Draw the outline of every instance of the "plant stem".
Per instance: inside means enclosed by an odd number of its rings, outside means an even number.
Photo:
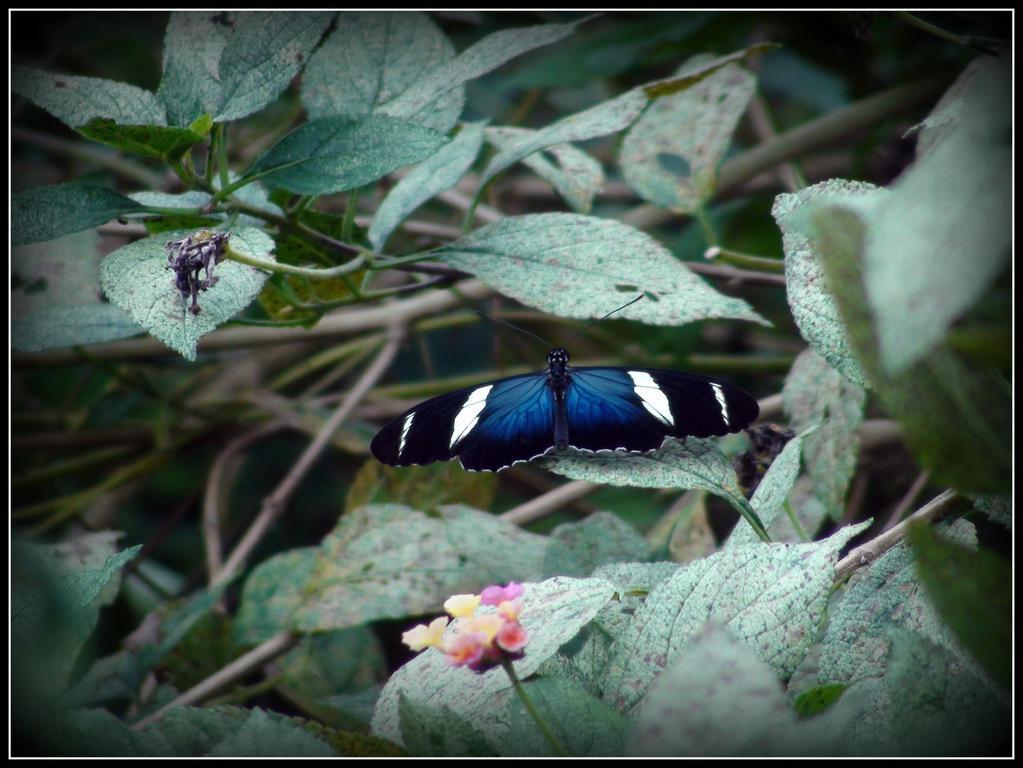
[[[1006,47],[1006,43],[1002,41],[984,37],[969,35],[958,35],[943,29],[919,17],[905,11],[896,11],[894,15],[909,24],[928,33],[954,44],[966,47],[991,56],[998,56],[1000,52],[999,46]]]
[[[502,666],[510,679],[513,687],[529,714],[552,747],[557,755],[564,757],[571,755],[536,709],[518,678],[511,661],[506,658],[502,658]]]
[[[807,542],[811,541],[811,538],[801,523],[790,502],[786,499],[783,504],[783,507],[793,526],[797,534],[803,542]]]
[[[361,254],[341,265],[329,268],[307,268],[250,256],[240,253],[228,245],[225,249],[225,256],[231,260],[273,273],[279,273],[297,275],[312,279],[327,279],[351,273],[363,267],[366,261],[366,256]]]
[[[356,211],[358,206],[359,193],[359,189],[355,188],[349,194],[349,198],[344,213],[342,224],[341,236],[343,241],[350,242],[354,239],[353,237]]]
[[[714,245],[705,252],[705,259],[714,260],[719,258],[723,261],[736,266],[756,270],[760,270],[775,273],[784,273],[784,260],[768,258],[746,254]]]
[[[230,171],[228,162],[227,143],[226,126],[222,123],[218,123],[216,127],[217,137],[217,168],[219,176],[221,189],[228,187],[230,183]]]

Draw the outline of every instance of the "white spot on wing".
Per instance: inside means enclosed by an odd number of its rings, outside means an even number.
[[[467,436],[477,423],[479,415],[485,407],[487,398],[494,385],[487,385],[473,390],[468,397],[454,420],[449,447],[450,448]]]
[[[720,384],[716,382],[711,382],[711,386],[714,392],[715,398],[720,406],[723,420],[726,426],[731,426],[729,420],[729,416],[727,408],[725,396],[722,388]]]
[[[400,457],[404,449],[407,435],[411,427],[415,413],[411,412],[406,417],[403,423],[398,452],[398,456]]]
[[[628,375],[632,378],[636,395],[640,398],[644,407],[656,418],[668,426],[674,426],[674,421],[668,399],[649,373],[644,371],[628,371]]]

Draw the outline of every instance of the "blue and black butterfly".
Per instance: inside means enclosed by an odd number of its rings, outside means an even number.
[[[448,393],[423,402],[391,421],[372,439],[371,452],[382,463],[398,466],[418,465],[458,458],[465,469],[495,471],[548,454],[564,450],[648,452],[659,448],[667,437],[710,437],[744,430],[759,416],[757,400],[738,387],[711,377],[668,370],[612,367],[571,367],[566,349],[557,346],[547,354],[547,370],[505,378]]]

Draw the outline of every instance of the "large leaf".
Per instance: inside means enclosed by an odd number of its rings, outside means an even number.
[[[502,30],[489,35],[468,48],[453,59],[437,65],[425,72],[408,88],[380,108],[379,113],[421,122],[425,116],[437,111],[437,102],[451,92],[461,88],[466,81],[480,77],[523,53],[561,40],[573,32],[578,22],[564,24],[547,24],[521,28]]]
[[[547,147],[546,154],[550,155],[550,160],[540,151],[523,158],[524,164],[552,185],[573,210],[583,213],[589,212],[594,198],[604,184],[604,171],[599,161],[571,144],[566,143]],[[486,139],[500,150],[510,149],[521,142],[533,141],[537,132],[528,129],[509,127],[486,128]]]
[[[241,645],[256,645],[293,626],[295,616],[305,597],[305,586],[314,571],[319,551],[315,546],[294,549],[281,553],[259,564],[246,578],[240,605],[233,629],[236,642]]]
[[[13,76],[13,89],[15,94],[23,97],[45,110],[72,128],[78,128],[97,118],[104,118],[125,125],[150,125],[161,126],[167,124],[164,107],[158,98],[149,91],[123,83],[97,78],[53,74],[25,66],[15,66]]]
[[[478,510],[460,506],[443,507],[436,513],[428,514],[400,505],[377,504],[367,506],[343,516],[337,528],[322,543],[311,575],[304,588],[305,599],[294,620],[298,629],[308,632],[348,627],[376,619],[414,615],[438,609],[451,594],[478,591],[489,584],[537,578],[541,572],[546,540]]]
[[[492,473],[467,472],[456,462],[440,462],[425,466],[391,467],[370,458],[359,470],[349,485],[344,506],[346,514],[360,507],[376,503],[397,503],[411,505],[430,515],[444,505],[459,503],[483,510],[488,509],[493,501],[497,477]]]
[[[543,458],[540,462],[546,469],[573,479],[615,485],[650,488],[701,489],[725,498],[755,526],[760,524],[753,509],[740,489],[734,468],[730,460],[724,456],[714,439],[687,438],[683,441],[669,440],[657,451],[644,455],[603,455],[580,452],[574,452]]]
[[[803,446],[803,456],[808,475],[812,480],[816,497],[822,502],[833,519],[839,519],[849,482],[854,474],[859,448],[858,428],[863,418],[866,394],[862,388],[844,378],[813,350],[806,350],[798,356],[786,378],[783,393],[784,406],[794,428],[801,429],[811,424],[820,423],[819,429],[807,437]]]
[[[802,336],[818,354],[853,383],[862,387],[867,385],[866,379],[852,349],[835,299],[829,287],[820,256],[812,247],[805,227],[789,218],[794,213],[807,207],[815,201],[837,196],[868,195],[879,189],[871,184],[838,180],[829,180],[803,189],[796,193],[778,195],[772,208],[772,215],[782,232],[785,258],[786,292],[793,318]]]
[[[456,715],[470,719],[496,695],[511,688],[512,683],[503,669],[496,667],[479,674],[463,667],[452,667],[440,651],[430,647],[396,672],[382,690],[372,722],[372,733],[402,744],[398,707],[400,696],[435,707],[446,706]],[[524,656],[513,663],[517,676],[523,680],[532,674],[565,643],[577,634],[614,595],[614,585],[602,579],[574,579],[559,577],[538,583],[526,583],[522,598],[523,609],[519,619],[529,636]]]
[[[96,118],[78,128],[79,133],[88,138],[124,151],[169,162],[177,161],[194,145],[207,139],[212,124],[209,115],[207,114],[188,127],[174,127],[147,125],[123,125],[105,118]]]
[[[483,142],[483,123],[466,124],[453,140],[418,165],[393,187],[378,207],[367,236],[374,248],[380,251],[390,235],[409,214],[432,197],[454,186],[470,168],[478,155]]]
[[[219,63],[219,79],[221,83],[220,107],[213,117],[217,122],[236,120],[258,111],[278,97],[305,63],[334,15],[329,12],[313,13],[249,12],[239,14],[232,33],[221,55]]]
[[[858,212],[866,230],[862,258],[863,289],[875,320],[879,362],[886,372],[897,376],[941,342],[951,324],[978,301],[1008,264],[1011,247],[1011,81],[1008,56],[988,62],[944,108],[944,114],[952,113],[943,126],[943,136],[891,186],[891,198],[870,197],[849,203]]]
[[[336,28],[312,56],[302,78],[302,100],[311,119],[336,115],[358,121],[374,114],[380,107],[403,93],[426,73],[451,61],[455,55],[454,48],[441,29],[425,14],[407,11],[391,12],[343,12],[338,15]],[[412,121],[445,133],[458,122],[464,102],[464,88],[459,84],[417,114],[408,116]]]
[[[142,205],[108,187],[80,182],[69,182],[61,184],[37,187],[16,194],[12,203],[12,246],[50,240],[64,235],[99,226],[122,215],[139,211]]]
[[[890,642],[889,630],[894,627],[910,630],[948,647],[953,645],[951,634],[943,624],[924,594],[922,586],[914,574],[913,556],[909,544],[902,542],[879,557],[867,567],[858,569],[850,578],[842,596],[829,610],[829,622],[822,640],[817,676],[820,683],[852,683],[871,677],[883,676]],[[972,525],[964,521],[958,521],[947,530],[960,543],[976,543],[975,532]]]
[[[202,114],[214,114],[219,110],[221,97],[220,60],[233,28],[234,15],[221,11],[172,12],[165,32],[163,52],[163,75],[157,94],[165,104],[170,124],[186,127]]]
[[[709,619],[723,624],[739,640],[748,644],[782,678],[791,674],[816,637],[834,579],[834,569],[841,547],[868,524],[845,527],[825,541],[796,545],[752,545],[732,548],[679,568],[674,575],[656,586],[615,641],[605,679],[604,699],[625,713],[634,707],[659,675],[673,664],[688,643]]]
[[[137,241],[108,255],[101,266],[102,283],[107,296],[154,336],[191,361],[195,359],[198,340],[245,308],[259,293],[268,276],[266,272],[232,261],[225,261],[216,267],[217,284],[201,294],[199,314],[193,314],[175,286],[171,273],[166,270],[167,260],[166,244],[173,236],[162,235]],[[230,247],[244,255],[265,260],[272,260],[273,241],[259,229],[242,229],[231,233]]]
[[[690,756],[699,757],[746,755],[761,757],[767,755],[834,754],[835,747],[855,713],[849,709],[837,710],[809,721],[801,721],[789,705],[775,670],[763,662],[749,646],[737,641],[720,624],[708,623],[682,652],[678,659],[656,681],[636,709],[636,718],[628,736],[627,753],[632,756]]]
[[[139,335],[145,331],[121,308],[113,304],[98,302],[89,304],[36,309],[12,321],[11,334],[13,347],[19,351],[32,352],[55,348],[103,343]]]
[[[544,562],[544,576],[562,575],[582,577],[589,576],[598,566],[624,561],[643,561],[649,556],[649,548],[642,536],[634,528],[617,516],[607,512],[596,512],[581,521],[561,524],[552,531]]]
[[[266,184],[300,194],[323,195],[349,190],[368,184],[401,167],[421,161],[436,152],[446,142],[443,135],[412,122],[384,116],[374,116],[358,122],[338,117],[323,118],[306,123],[280,140],[257,160],[246,176],[263,180]]]
[[[767,324],[745,301],[720,294],[673,257],[668,250],[650,236],[619,221],[579,215],[551,213],[511,217],[485,226],[433,252],[447,264],[475,275],[494,288],[526,304],[564,317],[591,318],[602,316],[626,300],[642,292],[647,298],[622,310],[617,316],[658,325],[678,325],[709,318],[735,318]]]
[[[930,601],[959,641],[996,681],[1007,689],[1011,686],[1012,626],[1012,586],[1011,567],[1008,560],[989,550],[966,547],[944,538],[927,525],[913,525],[908,534],[915,554],[916,571]]]
[[[930,470],[934,478],[961,490],[985,493],[1005,492],[1009,486],[1011,461],[1011,403],[1009,392],[997,372],[966,360],[945,343],[931,350],[929,354],[895,376],[887,372],[879,356],[879,325],[867,301],[865,269],[870,229],[860,214],[849,209],[857,206],[857,198],[812,213],[813,246],[821,255],[830,288],[835,296],[858,359],[885,408],[900,422],[910,449],[923,466]]]
[[[736,127],[755,91],[756,78],[736,63],[717,70],[687,90],[655,101],[634,124],[625,136],[620,155],[624,178],[643,198],[657,205],[688,213],[698,209],[713,193],[719,164],[729,146]],[[679,75],[708,62],[712,57],[706,55],[693,58],[679,68]]]

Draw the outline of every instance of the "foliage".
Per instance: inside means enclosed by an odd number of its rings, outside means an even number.
[[[14,13],[12,244],[12,750],[21,756],[621,756],[1009,754],[1011,701],[1011,308],[1011,114],[1007,14],[658,14],[183,11],[166,14],[55,14],[46,41],[28,12]],[[374,431],[424,397],[539,368],[542,353],[476,316],[483,300],[489,316],[571,344],[572,363],[680,368],[728,378],[759,396],[770,448],[744,438],[669,440],[649,454],[562,452],[492,475],[450,464],[394,469],[366,459]],[[398,643],[414,624],[507,582],[522,598],[481,604],[460,636],[473,642],[498,612],[520,642],[471,667],[449,652],[460,633],[442,621],[414,659]],[[168,244],[190,236],[205,269]],[[612,320],[586,327],[639,295]]]

